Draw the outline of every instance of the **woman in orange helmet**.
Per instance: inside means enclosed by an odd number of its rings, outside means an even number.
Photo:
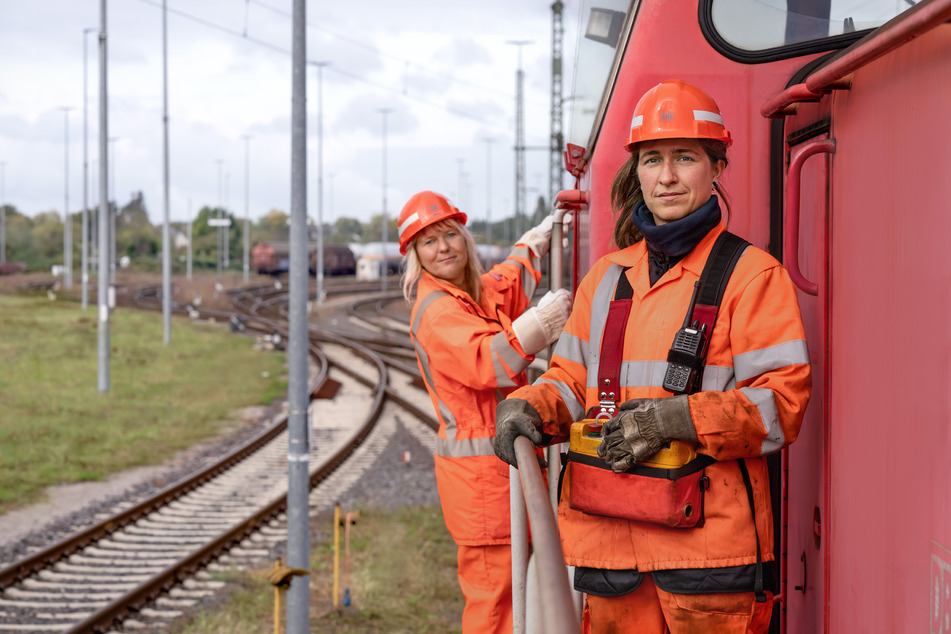
[[[465,227],[466,215],[439,194],[426,190],[411,197],[399,216],[399,242],[405,269],[402,286],[407,301],[413,302],[410,333],[424,380],[439,421],[435,461],[437,484],[446,525],[458,547],[458,578],[466,603],[461,623],[464,634],[512,633],[511,563],[508,466],[496,459],[493,448],[495,405],[515,388],[528,384],[525,371],[537,353],[558,338],[572,304],[567,289],[547,293],[534,308],[530,305],[540,277],[540,261],[548,252],[553,216],[523,235],[505,261],[483,274],[473,238]]]
[[[496,453],[513,465],[514,439],[520,434],[541,445],[543,434],[572,437],[558,512],[566,563],[575,566],[575,588],[585,594],[584,632],[707,633],[767,632],[772,610],[769,567],[773,557],[773,529],[766,456],[795,441],[811,391],[811,368],[795,290],[785,269],[772,256],[728,233],[719,208],[730,137],[716,103],[700,89],[675,79],[655,86],[636,105],[626,146],[631,155],[612,182],[612,201],[617,212],[613,238],[619,250],[602,257],[579,284],[571,314],[547,372],[533,385],[516,390],[497,409]],[[707,283],[718,274],[705,272],[708,260],[717,264],[723,283]],[[722,242],[730,246],[725,258],[714,256]]]

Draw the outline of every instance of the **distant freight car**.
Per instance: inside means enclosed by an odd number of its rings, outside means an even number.
[[[329,245],[325,244],[323,247],[324,274],[329,276],[352,275],[356,274],[356,259],[353,252],[349,247],[342,245]],[[311,273],[316,273],[317,250],[314,246],[310,252],[309,260]]]
[[[262,242],[255,245],[252,249],[252,266],[259,274],[280,275],[289,272],[290,262],[290,248],[288,242]],[[353,275],[356,271],[356,260],[353,253],[347,246],[339,245],[323,245],[324,274],[329,276],[344,275]],[[309,273],[313,274],[316,270],[316,245],[309,245],[308,262]]]

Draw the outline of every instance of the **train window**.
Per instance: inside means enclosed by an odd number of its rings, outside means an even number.
[[[616,68],[619,44],[624,41],[623,35],[624,27],[629,23],[628,15],[636,3],[629,0],[581,0],[579,11],[579,36],[574,71],[574,84],[572,94],[565,99],[569,114],[567,142],[583,147],[589,147],[590,138],[602,101],[602,97],[609,80]]]
[[[714,27],[720,37],[734,47],[748,51],[761,51],[827,39],[854,32],[875,29],[915,4],[917,0],[713,0],[711,16]]]

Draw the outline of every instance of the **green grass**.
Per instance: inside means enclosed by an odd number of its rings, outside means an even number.
[[[341,553],[338,599],[342,602],[345,587],[350,589],[351,606],[333,606],[333,546],[330,537],[311,543],[310,606],[311,632],[339,634],[452,634],[461,632],[460,623],[464,601],[457,583],[456,548],[444,526],[439,507],[423,507],[396,511],[363,510],[351,530],[349,584],[345,576],[345,561]],[[274,631],[274,588],[267,581],[268,569],[233,574],[236,588],[217,609],[203,612],[170,630],[176,634],[255,634]],[[325,525],[320,532],[326,535],[332,532],[332,516],[315,520]],[[341,528],[340,545],[343,553],[344,532]],[[285,605],[283,599],[280,617],[283,622]]]
[[[223,422],[236,408],[267,403],[286,393],[285,355],[253,349],[252,340],[229,333],[225,328],[173,318],[171,344],[164,344],[161,314],[120,308],[110,318],[109,390],[101,394],[98,389],[98,331],[95,306],[84,311],[77,304],[27,296],[0,295],[0,513],[41,499],[45,487],[54,484],[102,480],[114,472],[135,466],[160,464],[180,450],[219,433]]]

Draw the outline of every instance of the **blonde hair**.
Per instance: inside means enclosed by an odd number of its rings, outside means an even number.
[[[611,198],[617,217],[613,233],[613,241],[620,250],[634,244],[642,239],[642,235],[633,223],[633,210],[644,197],[637,174],[637,166],[639,159],[639,151],[636,145],[630,152],[630,156],[618,171],[612,183]],[[711,139],[698,139],[710,161],[714,166],[721,160],[725,169],[728,164],[725,142]],[[727,222],[729,217],[730,207],[726,193],[720,185],[715,182],[714,189],[724,204]]]
[[[455,218],[448,218],[432,225],[437,228],[448,228],[456,231],[464,238],[467,256],[467,263],[464,273],[464,285],[461,290],[467,292],[477,304],[481,302],[483,288],[481,278],[483,270],[474,239],[469,231]],[[424,270],[416,251],[417,234],[407,245],[407,251],[403,259],[403,271],[401,283],[403,295],[408,303],[414,303],[416,292],[416,285]]]

